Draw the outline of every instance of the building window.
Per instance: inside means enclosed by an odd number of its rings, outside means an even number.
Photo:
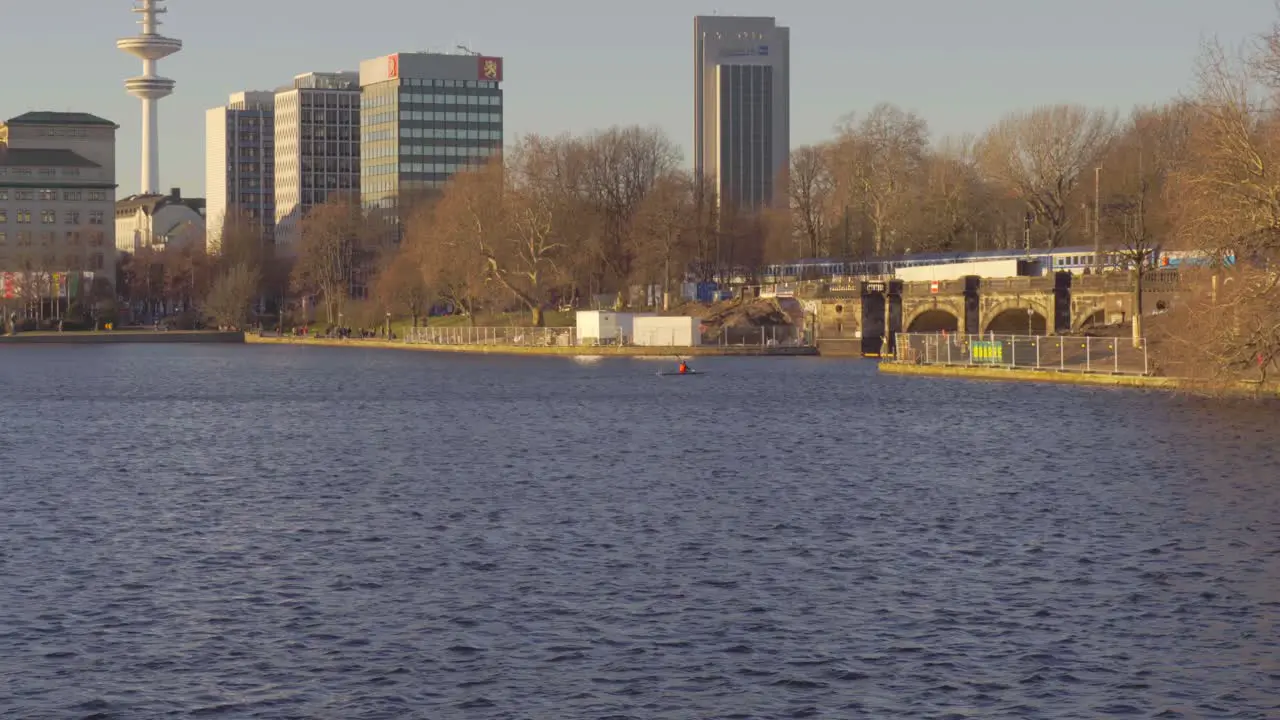
[[[73,246],[82,246],[82,239],[80,231],[68,231],[66,234],[66,244]]]
[[[102,270],[104,266],[104,256],[100,253],[94,253],[91,258],[91,270]]]
[[[57,191],[53,189],[41,189],[39,192],[39,199],[42,201],[55,201],[57,198]]]
[[[20,247],[31,247],[31,231],[18,231],[17,236],[17,245]]]
[[[40,242],[41,246],[48,246],[53,244],[55,239],[54,231],[41,231],[40,236]]]
[[[88,191],[88,201],[105,201],[107,193],[104,191]]]
[[[79,211],[67,211],[65,214],[65,224],[76,225],[80,224],[80,215]]]
[[[105,234],[101,231],[95,231],[90,233],[89,244],[94,247],[100,247],[104,244],[105,238]]]
[[[15,200],[34,200],[34,192],[30,190],[19,190],[14,193]]]
[[[7,235],[6,231],[0,230],[0,245],[6,244],[7,240]]]
[[[27,224],[31,223],[31,214],[29,210],[19,209],[17,212],[17,222],[20,224]]]
[[[88,219],[90,225],[102,225],[104,221],[104,213],[100,210],[89,211]]]
[[[50,177],[55,175],[56,171],[52,168],[41,168],[39,171],[39,175],[43,177]]]
[[[4,201],[8,200],[8,189],[0,189],[0,201]]]
[[[41,212],[42,224],[56,224],[56,211],[52,210],[42,210]]]
[[[82,191],[72,191],[68,190],[63,192],[63,197],[64,201],[82,201]]]
[[[0,208],[0,223],[8,223],[8,212],[5,208]]]

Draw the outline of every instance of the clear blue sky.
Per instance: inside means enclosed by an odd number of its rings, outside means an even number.
[[[481,53],[504,56],[508,139],[522,133],[580,132],[616,124],[658,125],[689,151],[691,128],[692,17],[697,14],[773,15],[792,28],[792,146],[823,139],[840,116],[887,100],[923,114],[936,134],[979,131],[1010,109],[1054,102],[1072,102],[1121,109],[1162,101],[1188,90],[1200,41],[1213,35],[1232,45],[1268,28],[1276,12],[1271,0],[797,0],[788,3],[753,0],[602,2],[598,0],[496,0],[462,3],[385,0],[327,3],[310,0],[171,0],[162,31],[185,41],[184,51],[161,62],[161,73],[178,81],[175,94],[161,102],[161,185],[182,187],[187,196],[203,195],[203,111],[241,89],[271,89],[306,71],[356,69],[360,60],[392,52],[468,46]],[[114,49],[114,39],[136,33],[130,0],[57,0],[43,3],[7,1],[4,13],[5,38],[0,50],[0,117],[37,109],[88,111],[120,123],[117,170],[121,197],[138,189],[140,103],[126,95],[121,80],[140,73],[140,62]]]

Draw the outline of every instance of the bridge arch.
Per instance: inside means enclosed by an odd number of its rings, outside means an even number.
[[[1102,305],[1090,307],[1077,313],[1073,320],[1073,329],[1077,331],[1093,326],[1100,326],[1106,324],[1106,308]]]
[[[983,312],[983,333],[1011,334],[1022,335],[1030,334],[1039,335],[1049,334],[1049,318],[1054,316],[1051,302],[1030,298],[1019,298],[998,303]]]
[[[960,320],[950,309],[939,307],[937,308],[926,308],[917,312],[908,322],[904,323],[905,331],[909,333],[932,333],[944,331],[954,333],[959,331]]]
[[[902,324],[903,331],[925,333],[946,331],[951,332],[959,332],[963,324],[964,310],[963,299],[930,297],[924,300],[904,298]]]

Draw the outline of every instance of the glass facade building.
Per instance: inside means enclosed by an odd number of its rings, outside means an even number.
[[[721,205],[736,210],[750,212],[787,202],[785,189],[778,187],[789,165],[789,28],[778,26],[772,17],[699,16],[694,20],[694,171],[713,183]]]
[[[227,105],[209,110],[206,115],[206,236],[211,248],[219,245],[224,224],[236,218],[258,231],[265,244],[274,244],[275,224],[275,199],[274,154],[275,150],[274,91],[249,91],[232,95]]]
[[[361,96],[358,72],[312,73],[298,76],[292,84],[275,92],[275,201],[276,243],[286,247],[297,241],[301,220],[311,208],[335,196],[348,195],[357,196],[360,190],[360,170]]]
[[[501,59],[481,56],[422,53],[402,53],[361,63],[361,199],[365,208],[389,210],[400,207],[409,196],[441,189],[454,173],[469,166],[481,164],[501,154],[503,142],[503,91],[501,87]]]

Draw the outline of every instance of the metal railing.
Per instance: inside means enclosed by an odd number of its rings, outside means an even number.
[[[545,346],[573,346],[576,341],[576,329],[572,327],[473,327],[469,326],[437,327],[428,326],[407,329],[404,341],[409,344],[438,345]]]
[[[801,328],[790,325],[777,325],[773,326],[747,327],[709,327],[702,334],[702,345],[751,347],[806,347],[813,344],[811,334]]]
[[[1016,368],[1088,373],[1148,375],[1151,371],[1146,338],[1140,340],[1137,347],[1131,337],[1001,335],[997,334],[973,335],[946,333],[930,334],[905,333],[896,335],[893,361],[907,364],[952,365]]]

